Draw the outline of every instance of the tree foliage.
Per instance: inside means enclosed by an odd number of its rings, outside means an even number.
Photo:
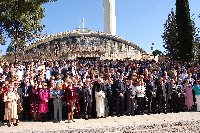
[[[190,61],[194,56],[193,50],[194,42],[193,32],[194,32],[192,25],[190,14],[189,4],[188,0],[176,0],[176,20],[178,35],[178,49],[177,53],[179,58],[180,56],[180,60],[186,61]]]
[[[14,41],[16,45],[20,44],[20,41],[24,42],[25,41],[29,41],[34,38],[36,34],[41,32],[45,26],[41,24],[42,17],[43,19],[45,15],[44,13],[44,9],[41,5],[48,2],[57,1],[55,0],[1,0],[0,3],[0,32],[4,38],[9,38]]]
[[[6,41],[5,42],[5,38],[1,32],[0,35],[0,45],[5,45]]]
[[[163,45],[166,50],[166,55],[170,57],[175,60],[179,59],[178,58],[177,52],[176,52],[178,48],[178,44],[177,40],[178,36],[177,29],[176,20],[175,13],[173,9],[171,9],[171,11],[169,15],[168,14],[168,19],[167,19],[165,24],[164,25],[164,32],[162,36],[164,44],[165,45]]]
[[[160,55],[158,56],[163,55],[162,51],[159,50],[155,50],[151,53],[155,56]]]
[[[196,60],[200,60],[199,49],[200,51],[200,28],[197,28],[195,25],[194,19],[191,19],[192,26],[194,33],[193,31],[194,42],[193,47],[194,59]]]
[[[177,12],[172,9],[164,25],[164,32],[162,36],[164,44],[164,48],[166,49],[166,54],[174,60],[179,60],[188,61],[192,59],[198,55],[199,43],[200,40],[199,35],[199,27],[198,29],[195,25],[194,18],[190,17],[190,13],[184,13],[185,16],[189,16],[189,18],[187,17],[176,18],[181,15],[177,15],[176,16]],[[189,11],[185,9],[186,10],[181,9],[183,10],[178,12],[178,13],[182,12],[189,12]],[[182,24],[177,25],[177,23],[181,23],[176,19],[181,19]],[[184,28],[179,28],[182,26],[184,26]],[[188,2],[184,3],[187,5]],[[188,10],[188,8],[190,7],[186,6]],[[182,20],[185,19],[187,20]]]

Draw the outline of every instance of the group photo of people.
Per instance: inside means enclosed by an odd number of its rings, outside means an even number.
[[[42,122],[51,121],[54,123],[58,123],[62,121],[69,123],[75,122],[76,119],[86,119],[84,120],[111,117],[115,117],[126,116],[160,114],[175,113],[187,111],[195,112],[196,111],[200,112],[200,64],[193,62],[181,62],[173,61],[157,62],[153,60],[105,60],[83,59],[77,60],[40,60],[7,62],[0,62],[0,125],[15,126],[19,126],[21,121],[25,122],[27,121]]]

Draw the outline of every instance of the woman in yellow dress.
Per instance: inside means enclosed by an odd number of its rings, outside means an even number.
[[[15,90],[14,92],[13,86],[14,85],[10,84],[8,86],[8,91],[4,93],[5,110],[5,114],[4,119],[7,120],[8,120],[8,127],[12,126],[11,125],[12,119],[13,121],[13,125],[16,126],[18,125],[16,120],[18,119],[17,110],[17,102],[19,98],[19,96],[17,92]]]

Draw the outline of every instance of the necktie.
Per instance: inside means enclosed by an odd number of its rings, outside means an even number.
[[[25,94],[27,94],[28,88],[29,87],[25,86]]]

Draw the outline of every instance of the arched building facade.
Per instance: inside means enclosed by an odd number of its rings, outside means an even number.
[[[24,53],[24,58],[25,60],[36,59],[69,59],[67,60],[82,58],[90,58],[103,59],[101,60],[108,59],[124,59],[126,58],[139,60],[143,57],[141,56],[147,52],[145,51],[137,45],[122,38],[118,36],[102,32],[98,32],[92,31],[88,29],[75,29],[77,30],[63,32],[52,35],[45,36],[38,40],[28,45],[24,50],[23,55]]]

